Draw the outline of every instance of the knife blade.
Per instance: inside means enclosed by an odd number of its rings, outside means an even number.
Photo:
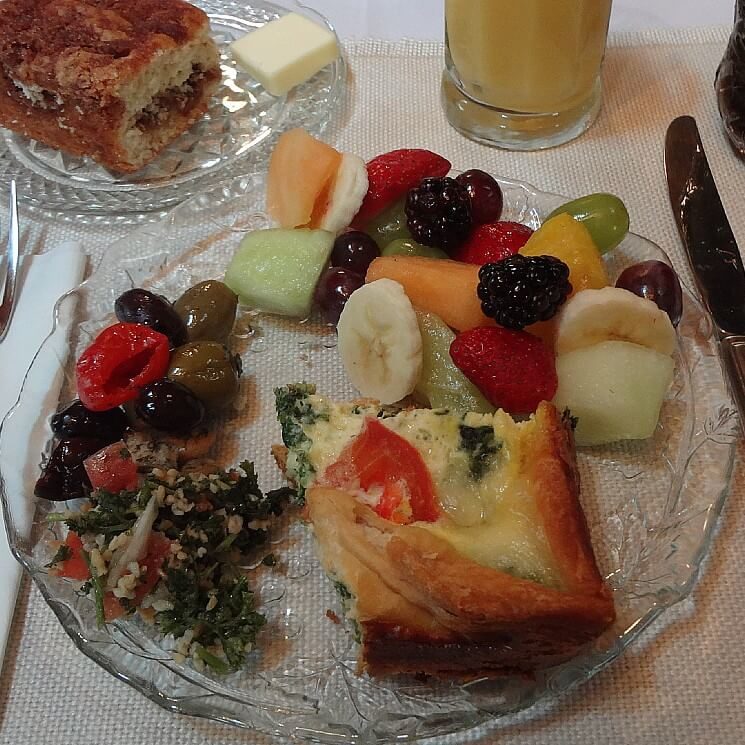
[[[745,268],[706,156],[695,119],[689,116],[683,116],[675,119],[669,126],[665,141],[665,165],[670,201],[674,216],[697,287],[715,325],[730,388],[738,408],[741,423],[745,428]]]

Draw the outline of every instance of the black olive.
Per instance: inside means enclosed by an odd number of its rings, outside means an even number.
[[[207,280],[192,287],[176,300],[173,307],[186,324],[190,341],[209,341],[226,342],[233,328],[238,301],[237,295],[223,283],[216,280]]]
[[[177,382],[164,378],[155,381],[142,389],[135,402],[135,410],[138,416],[153,428],[169,432],[188,433],[195,429],[202,421],[205,415],[205,407],[201,400],[195,396],[189,388]]]
[[[121,439],[128,426],[128,420],[122,409],[116,408],[100,412],[91,411],[84,406],[81,401],[76,399],[71,403],[52,417],[51,426],[54,433],[61,437],[90,437],[99,439],[109,444]]]
[[[118,320],[125,323],[139,323],[150,327],[168,337],[172,348],[186,343],[188,335],[184,322],[167,299],[144,289],[136,288],[125,292],[115,301],[115,312]]]
[[[36,483],[34,492],[37,497],[47,499],[51,501],[62,501],[84,497],[90,488],[91,484],[83,465],[84,460],[106,446],[110,442],[92,437],[73,437],[61,440],[54,449],[41,475]]]

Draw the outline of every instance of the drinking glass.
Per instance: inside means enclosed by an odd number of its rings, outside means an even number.
[[[514,150],[536,150],[559,145],[576,137],[586,130],[596,118],[601,106],[601,86],[600,71],[605,49],[612,0],[445,0],[446,67],[442,82],[442,101],[448,120],[461,133],[482,143]]]

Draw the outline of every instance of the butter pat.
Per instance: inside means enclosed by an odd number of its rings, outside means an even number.
[[[338,57],[339,51],[335,34],[298,13],[290,13],[231,43],[231,50],[238,64],[253,77],[271,94],[277,96],[284,95],[293,87],[304,82]]]

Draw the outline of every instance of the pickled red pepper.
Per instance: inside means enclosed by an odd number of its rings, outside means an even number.
[[[141,324],[119,323],[104,329],[78,360],[76,367],[76,376],[79,398],[86,407],[93,411],[102,411],[113,408],[135,398],[142,387],[164,376],[169,366],[169,340],[165,335]]]

